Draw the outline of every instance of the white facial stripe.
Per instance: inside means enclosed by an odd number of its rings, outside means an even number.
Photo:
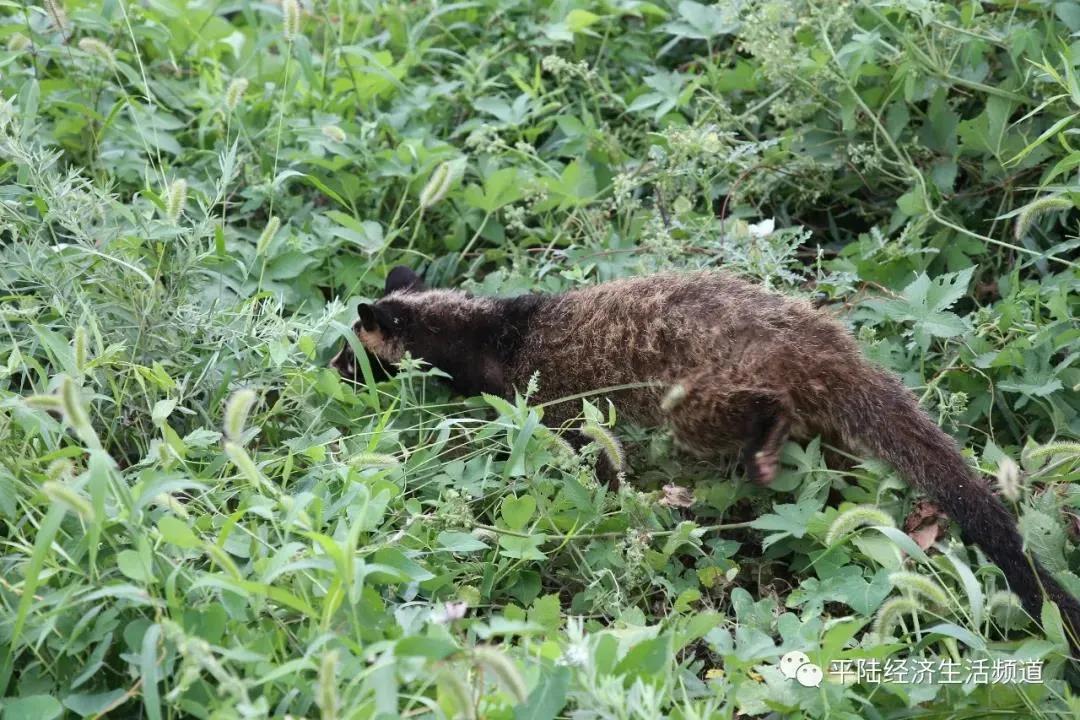
[[[389,340],[379,331],[368,331],[361,328],[357,334],[362,345],[377,357],[382,360],[390,362],[397,362],[401,360],[404,350],[400,341]]]

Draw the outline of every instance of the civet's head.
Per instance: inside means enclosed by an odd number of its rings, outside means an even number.
[[[352,328],[372,361],[372,370],[392,371],[406,353],[451,375],[458,390],[466,393],[490,389],[487,385],[477,386],[476,373],[488,369],[487,347],[491,343],[494,301],[460,291],[428,289],[419,276],[406,266],[396,266],[387,276],[383,297],[374,303],[362,303],[357,307],[358,318]],[[361,381],[362,376],[350,347],[347,343],[330,364],[346,378]]]

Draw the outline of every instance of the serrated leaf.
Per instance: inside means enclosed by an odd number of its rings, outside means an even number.
[[[534,602],[528,613],[528,620],[544,626],[551,630],[557,629],[561,623],[561,603],[558,594],[550,594],[537,598]]]
[[[683,0],[677,7],[679,19],[664,24],[661,29],[668,33],[682,38],[704,40],[717,36],[735,32],[739,27],[738,5],[706,5],[690,0]]]
[[[751,527],[761,530],[768,530],[777,531],[763,539],[763,547],[767,547],[774,543],[787,537],[802,538],[807,530],[807,524],[817,511],[816,505],[807,504],[784,504],[774,506],[774,513],[762,515],[751,522]]]
[[[789,607],[804,607],[803,612],[816,615],[821,613],[826,602],[843,602],[861,615],[868,615],[873,613],[893,589],[889,579],[889,570],[881,569],[867,581],[864,576],[863,569],[854,565],[845,565],[830,575],[826,581],[813,578],[805,579],[799,587],[788,596],[787,603]]]
[[[920,345],[925,347],[930,337],[952,337],[963,334],[969,327],[968,321],[947,310],[965,294],[975,268],[971,268],[955,273],[947,273],[933,279],[921,272],[901,293],[901,298],[870,300],[866,305],[882,313],[887,318],[898,322],[913,323],[916,337]]]
[[[1033,552],[1048,570],[1055,572],[1067,570],[1068,566],[1064,555],[1066,539],[1065,531],[1061,523],[1043,511],[1031,509],[1023,513],[1018,522],[1025,546]]]
[[[190,448],[204,448],[209,447],[219,442],[222,436],[221,432],[212,430],[205,428],[197,428],[184,436],[183,443]]]

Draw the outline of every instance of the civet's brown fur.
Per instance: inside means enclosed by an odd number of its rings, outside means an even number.
[[[887,460],[915,487],[930,496],[1001,569],[1028,611],[1038,618],[1044,593],[1060,607],[1073,638],[1080,629],[1080,605],[1024,550],[1012,516],[983,480],[970,470],[951,439],[918,406],[913,394],[892,374],[869,363],[847,331],[829,315],[800,300],[774,294],[736,277],[719,273],[665,274],[615,281],[558,295],[531,295],[505,299],[476,297],[460,291],[428,290],[408,268],[395,268],[387,279],[387,294],[374,305],[361,305],[356,331],[369,353],[390,366],[407,352],[452,375],[454,389],[467,394],[486,392],[511,398],[538,372],[540,390],[532,399],[539,404],[590,391],[629,385],[635,387],[607,392],[622,416],[640,424],[669,426],[680,444],[700,454],[739,450],[751,479],[769,483],[778,470],[778,451],[789,436],[800,439],[821,435],[833,443]],[[557,426],[577,415],[581,403],[571,402],[547,406],[544,420]],[[342,371],[356,372],[348,346],[333,362]]]

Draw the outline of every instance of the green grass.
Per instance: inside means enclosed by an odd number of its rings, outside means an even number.
[[[1032,621],[1016,608],[1000,573],[953,531],[914,533],[917,497],[884,466],[868,457],[837,464],[819,441],[786,447],[782,474],[770,489],[749,486],[734,465],[696,463],[674,451],[668,437],[619,423],[599,396],[582,403],[588,422],[617,431],[629,458],[629,482],[613,493],[595,480],[596,443],[577,456],[541,424],[543,408],[494,398],[451,398],[430,369],[410,364],[392,382],[347,385],[325,366],[352,324],[356,302],[377,296],[388,268],[405,262],[435,284],[491,293],[554,291],[664,268],[721,267],[823,304],[849,324],[873,359],[897,372],[1014,505],[1028,546],[1064,585],[1080,595],[1076,516],[1080,513],[1080,347],[1076,129],[1080,120],[1080,13],[1071,2],[644,2],[296,3],[50,2],[42,7],[0,0],[0,718],[177,717],[800,718],[1074,717],[1080,701],[1065,681],[1067,647],[1052,607]],[[796,649],[817,663],[895,659],[1042,661],[1043,682],[1022,684],[862,683],[804,687],[780,675],[779,657]],[[935,544],[925,553],[906,531]]]

